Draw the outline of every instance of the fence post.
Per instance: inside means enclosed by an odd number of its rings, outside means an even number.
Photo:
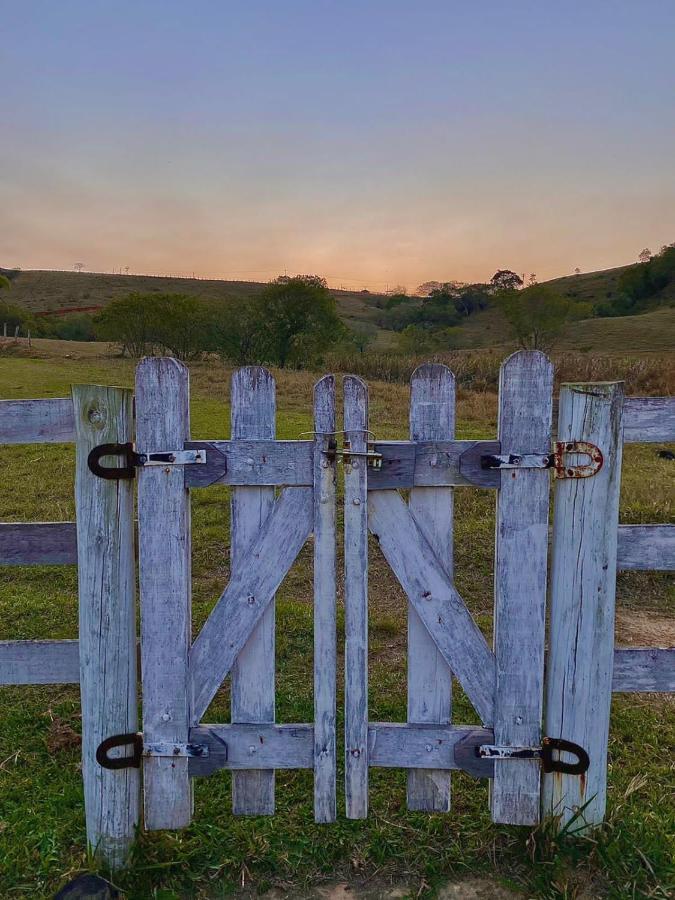
[[[346,816],[353,819],[366,818],[368,809],[368,517],[366,459],[355,455],[344,466],[344,542],[345,664],[345,784]],[[366,384],[358,377],[349,375],[344,377],[344,416],[345,438],[351,450],[361,454],[367,450],[368,431],[368,392]]]
[[[452,674],[436,645],[410,601],[408,607],[408,684],[407,721],[413,723],[449,724],[451,720]],[[453,440],[455,427],[455,377],[445,365],[425,364],[416,369],[411,378],[410,423],[410,440],[415,441]],[[453,571],[453,489],[440,487],[411,489],[409,503],[410,509],[420,530],[432,547],[450,575]],[[412,769],[407,773],[407,806],[413,810],[447,812],[450,808],[450,773],[442,770]]]
[[[133,482],[104,480],[92,475],[87,466],[88,454],[93,447],[103,443],[132,441],[133,437],[133,395],[131,391],[112,387],[81,385],[72,388],[76,434],[76,473],[75,486],[77,534],[79,606],[79,645],[82,722],[82,768],[88,843],[99,858],[114,870],[125,865],[139,819],[139,773],[137,769],[108,770],[99,766],[95,758],[96,748],[105,737],[137,731],[137,715],[134,520]]]
[[[231,719],[233,723],[273,723],[275,719],[275,609],[273,598],[232,667],[231,680]],[[275,438],[276,399],[274,377],[264,367],[250,366],[233,372],[231,384],[231,439],[271,440]],[[275,491],[273,487],[240,486],[232,489],[231,512],[231,571],[234,572],[256,538],[274,503]],[[275,770],[245,770],[232,772],[232,793],[233,813],[239,815],[273,815],[275,807]]]
[[[333,822],[336,817],[336,617],[336,493],[337,469],[335,455],[332,461],[325,452],[335,439],[336,418],[335,379],[333,375],[327,375],[315,384],[314,391],[314,452],[313,475],[314,525],[314,813],[316,822]]]
[[[550,477],[546,469],[503,470],[497,503],[495,566],[495,602],[494,643],[497,669],[495,692],[495,743],[507,746],[538,746],[541,739],[544,679],[544,655]],[[502,454],[548,454],[550,450],[552,409],[553,367],[545,355],[538,351],[519,351],[505,360],[500,370],[498,431]],[[492,821],[509,824],[532,825],[539,821],[541,779],[539,762],[523,760],[516,762],[496,762],[491,794]]]
[[[146,742],[188,743],[191,701],[188,666],[188,654],[191,636],[191,526],[189,493],[184,484],[183,466],[151,466],[138,469],[139,558],[141,613],[141,640],[144,738]],[[189,438],[189,374],[185,366],[171,358],[144,358],[137,366],[136,377],[137,448],[140,453],[179,450]],[[192,795],[187,758],[149,757],[143,763],[144,822],[147,830],[188,826],[192,813]]]
[[[563,738],[581,745],[590,755],[590,767],[584,776],[555,773],[544,776],[543,815],[559,817],[561,829],[576,817],[573,830],[602,823],[606,805],[607,752],[612,683],[617,542],[622,446],[623,383],[563,384],[560,394],[558,435],[561,441],[586,440],[601,448],[605,462],[597,474],[587,479],[561,479],[555,484],[549,652],[547,684],[546,734],[553,738]]]

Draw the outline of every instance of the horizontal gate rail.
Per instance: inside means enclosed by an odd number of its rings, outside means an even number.
[[[77,564],[77,543],[76,524],[72,522],[51,522],[47,523],[0,523],[0,565],[36,565]]]
[[[55,399],[5,400],[0,402],[0,444],[61,443],[71,443],[75,441],[75,423],[72,399],[68,398]]]
[[[675,692],[675,648],[618,648],[614,650],[612,688],[612,692]]]
[[[57,684],[80,683],[79,640],[25,640],[13,641],[0,641],[0,685]]]
[[[675,570],[675,525],[619,525],[618,533],[617,570],[653,570],[670,571]]]
[[[637,398],[625,398],[623,406],[623,442],[670,442],[675,441],[675,397],[639,397]]]

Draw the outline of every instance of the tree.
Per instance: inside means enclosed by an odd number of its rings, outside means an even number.
[[[214,301],[211,308],[208,348],[217,352],[220,357],[237,365],[248,365],[260,362],[261,356],[261,324],[256,315],[251,301],[236,300],[223,303]]]
[[[495,293],[503,291],[519,290],[523,285],[523,279],[511,270],[499,270],[491,277],[490,284],[491,290]]]
[[[560,295],[547,285],[536,284],[521,290],[502,291],[497,297],[497,306],[501,310],[521,348],[550,350],[566,322],[573,317],[582,317],[590,312],[586,304],[574,304],[567,298]]]
[[[85,264],[81,262],[76,262],[74,265],[74,269],[80,274],[85,267]]]
[[[577,276],[581,274],[581,269],[578,267],[577,266],[574,270],[574,275],[578,275]]]
[[[0,275],[0,290],[3,289],[9,289],[11,286],[9,279],[5,276],[1,274]]]
[[[440,282],[431,280],[423,283],[418,286],[415,291],[415,296],[427,297],[435,290],[441,289],[444,284]]]
[[[640,263],[647,263],[651,260],[652,256],[651,250],[649,248],[645,248],[638,254],[638,259]]]
[[[114,300],[107,305],[95,319],[95,329],[98,338],[119,344],[123,353],[135,358],[150,354],[155,350],[155,342],[156,308],[154,303],[155,295],[145,295],[135,292],[125,297]]]
[[[338,315],[335,299],[322,281],[314,276],[284,276],[270,283],[254,300],[252,313],[260,325],[260,348],[261,360],[284,367],[288,365],[302,366],[320,358],[321,354],[332,344],[343,340],[346,330]]]
[[[149,303],[153,342],[165,352],[182,361],[188,361],[200,358],[207,347],[209,320],[207,306],[195,296],[177,294],[160,294],[151,296],[144,301]]]

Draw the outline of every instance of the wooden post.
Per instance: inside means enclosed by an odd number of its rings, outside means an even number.
[[[3,325],[3,337],[6,338],[7,336],[7,325],[6,321]]]
[[[139,565],[140,571],[143,728],[145,742],[187,742],[191,721],[188,667],[191,621],[191,545],[189,492],[184,485],[184,468],[180,466],[153,467],[138,468]],[[179,450],[189,438],[189,370],[172,358],[144,358],[136,370],[137,449],[142,453]],[[144,817],[146,830],[186,827],[192,814],[192,791],[188,773],[187,758],[151,757],[144,760]]]
[[[544,776],[543,813],[559,818],[561,828],[578,816],[572,827],[574,831],[602,823],[606,804],[607,754],[614,646],[614,615],[617,557],[617,537],[622,446],[623,383],[597,384],[568,384],[561,387],[558,434],[561,441],[582,440],[598,445],[605,459],[599,472],[588,479],[558,479],[555,491],[551,585],[551,610],[547,688],[546,732],[549,737],[566,739],[581,745],[590,756],[590,767],[584,776],[555,773]]]
[[[89,471],[87,461],[90,450],[102,443],[131,441],[133,437],[133,396],[131,391],[118,388],[82,385],[72,389],[76,435],[76,472],[75,487],[77,530],[79,611],[79,647],[82,729],[82,766],[88,844],[99,858],[114,870],[125,865],[139,820],[139,773],[137,769],[108,770],[99,766],[95,758],[96,749],[102,740],[115,734],[134,732],[138,729],[137,711],[134,525],[134,502],[133,481],[102,480]]]
[[[368,535],[367,473],[366,458],[355,456],[345,461],[344,469],[345,485],[344,491],[345,641],[345,772],[346,816],[353,819],[366,818],[368,809]],[[346,376],[344,380],[344,414],[345,436],[351,450],[362,453],[366,451],[368,436],[368,394],[366,384],[356,376]]]
[[[418,724],[432,723],[447,724],[451,723],[452,673],[410,601],[408,607],[408,722]],[[450,440],[454,438],[455,420],[455,379],[451,371],[443,365],[425,364],[416,369],[411,380],[410,437],[412,441]],[[411,489],[409,506],[417,525],[452,577],[453,571],[453,488],[422,488]],[[407,808],[414,810],[445,812],[450,810],[450,772],[417,769],[407,772]]]
[[[273,598],[233,665],[231,680],[231,710],[233,723],[273,723],[275,719],[275,609]],[[240,369],[233,374],[231,385],[231,439],[274,440],[276,405],[274,377],[264,368],[253,366]],[[274,505],[275,488],[241,486],[232,489],[231,514],[231,570],[233,574],[258,535],[261,527]],[[273,815],[275,807],[275,770],[250,770],[232,773],[233,813],[239,815]]]
[[[540,746],[541,735],[544,671],[544,654],[550,476],[547,469],[503,470],[497,499],[494,640],[496,663],[495,712],[495,744],[507,746]],[[545,355],[538,351],[519,351],[503,362],[500,373],[498,433],[502,454],[549,454],[551,445],[553,367]],[[541,780],[539,761],[496,761],[491,794],[492,821],[509,824],[532,825],[539,821]]]
[[[336,523],[336,458],[331,459],[325,452],[335,440],[336,415],[335,406],[335,380],[333,375],[327,375],[316,384],[314,390],[314,484],[313,488],[314,510],[314,813],[316,822],[333,822],[336,817]]]

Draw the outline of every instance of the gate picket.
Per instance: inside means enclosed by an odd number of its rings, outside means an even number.
[[[564,479],[556,483],[554,514],[554,542],[552,555],[550,645],[547,683],[546,733],[551,737],[569,739],[585,748],[590,758],[590,767],[583,777],[557,773],[544,776],[543,809],[546,815],[558,817],[562,828],[579,814],[574,830],[603,822],[606,802],[607,753],[614,650],[614,623],[619,497],[621,474],[623,383],[563,385],[560,394],[558,434],[561,440],[586,440],[601,448],[604,458],[602,469],[591,479]]]
[[[314,798],[314,813],[316,822],[333,822],[336,817],[336,685],[337,663],[336,632],[336,497],[337,483],[336,460],[325,453],[336,437],[335,376],[327,375],[316,384],[314,390],[314,581]]]
[[[189,492],[185,487],[183,467],[141,467],[138,472],[139,557],[141,608],[141,645],[143,692],[143,733],[145,742],[161,741],[187,743],[190,723],[190,689],[188,673],[188,653],[191,625],[191,522]],[[137,447],[140,453],[180,449],[189,437],[189,375],[186,367],[172,358],[144,358],[136,369]],[[186,827],[191,819],[193,804],[187,758],[150,757],[144,761],[144,817],[146,830]]]
[[[273,598],[232,666],[231,675],[231,717],[233,723],[273,723],[275,719],[275,607]],[[273,440],[275,436],[276,399],[274,378],[264,367],[250,366],[233,372],[231,384],[231,434],[233,440]],[[240,566],[274,504],[274,487],[232,487],[231,512],[231,570],[232,576]],[[232,797],[233,813],[237,815],[273,815],[275,806],[274,769],[232,772]]]
[[[353,819],[366,818],[368,810],[368,507],[366,458],[355,456],[345,463],[344,513],[345,619],[345,774],[346,816]],[[366,452],[368,439],[368,392],[366,384],[357,376],[345,376],[344,381],[344,417],[345,437],[350,449],[358,453]]]
[[[550,477],[546,469],[503,470],[497,500],[495,564],[494,640],[496,664],[495,711],[494,721],[495,743],[505,746],[539,746],[541,741]],[[498,434],[502,454],[549,453],[551,441],[553,366],[540,351],[519,351],[505,360],[500,369]],[[508,824],[532,825],[539,821],[540,803],[540,764],[537,760],[497,763],[491,794],[492,821]]]
[[[408,606],[408,698],[407,719],[409,723],[422,724],[428,723],[449,724],[451,720],[452,674],[410,600]],[[454,440],[455,422],[455,379],[451,371],[443,365],[426,364],[416,368],[411,380],[410,413],[410,441]],[[440,487],[434,488],[420,487],[410,491],[409,507],[418,526],[452,577],[453,568],[453,489]],[[410,769],[407,776],[407,806],[412,810],[447,812],[450,808],[450,773],[438,770]]]

